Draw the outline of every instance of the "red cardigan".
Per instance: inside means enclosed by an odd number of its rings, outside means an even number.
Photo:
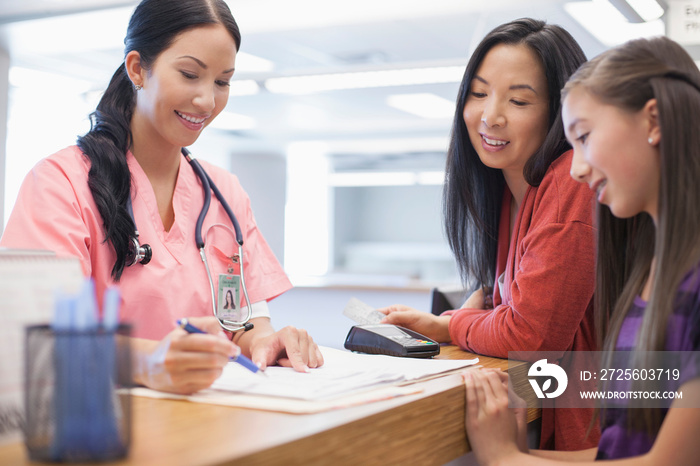
[[[595,351],[592,298],[594,290],[595,266],[593,214],[594,197],[588,186],[574,181],[569,174],[573,152],[569,151],[552,163],[539,187],[529,186],[515,221],[512,240],[508,242],[511,192],[506,188],[502,204],[499,230],[496,279],[493,296],[494,310],[461,309],[453,312],[448,329],[453,343],[468,351],[507,359],[509,351],[554,351],[563,356],[565,351]],[[589,448],[597,445],[599,434],[597,427],[587,438],[586,433],[593,415],[592,409],[547,408],[542,411],[541,448],[568,450]],[[502,288],[498,283],[500,275],[504,274]]]

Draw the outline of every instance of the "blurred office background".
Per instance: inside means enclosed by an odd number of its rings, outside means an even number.
[[[321,0],[228,0],[243,37],[228,106],[191,149],[195,155],[236,172],[251,198],[258,223],[297,288],[271,303],[277,323],[307,327],[320,343],[339,347],[351,322],[340,315],[347,299],[354,295],[377,307],[400,301],[428,311],[432,286],[459,286],[455,265],[441,229],[441,195],[445,156],[459,83],[471,51],[489,30],[504,22],[528,15],[563,26],[578,40],[589,58],[630,38],[666,34],[671,0],[646,0],[651,9],[635,11],[643,0],[528,0],[356,0],[352,2]],[[76,136],[89,130],[88,118],[114,70],[123,60],[123,36],[136,0],[0,0],[0,218],[6,223],[22,179],[38,160],[74,142]]]

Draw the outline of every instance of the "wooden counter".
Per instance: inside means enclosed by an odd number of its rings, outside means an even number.
[[[133,435],[129,458],[124,461],[109,464],[126,465],[148,465],[161,464],[173,466],[240,464],[249,465],[294,464],[412,464],[441,465],[468,452],[468,445],[464,428],[465,406],[465,391],[460,374],[454,373],[418,383],[423,393],[354,407],[314,414],[297,415],[178,401],[133,397]],[[30,464],[22,442],[0,447],[0,464],[15,465]],[[438,359],[472,359],[475,355],[445,345]],[[480,356],[480,365],[508,370],[508,360]],[[528,370],[525,363],[511,364],[511,371]],[[539,411],[534,409],[529,414],[529,420],[539,417]]]

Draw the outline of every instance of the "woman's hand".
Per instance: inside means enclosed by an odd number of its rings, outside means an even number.
[[[322,366],[324,361],[320,350],[309,334],[304,330],[289,326],[275,332],[269,324],[269,320],[265,319],[260,322],[255,322],[255,328],[249,332],[259,332],[251,335],[249,350],[252,360],[262,369],[270,365],[278,364],[287,367],[291,367],[300,372],[306,372],[310,369]]]
[[[516,414],[509,407],[509,397],[506,377],[498,371],[486,369],[482,370],[472,370],[466,371],[463,375],[466,387],[466,427],[471,447],[475,454],[478,464],[484,465],[491,464],[501,464],[504,459],[518,454],[523,447],[527,450],[524,418],[522,414],[522,405],[519,412],[520,421],[516,418]]]
[[[475,309],[485,309],[485,300],[484,298],[485,294],[483,288],[479,288],[473,292],[462,306],[462,308]]]
[[[134,376],[136,382],[157,390],[181,394],[189,394],[208,387],[220,376],[230,357],[240,353],[240,348],[230,341],[222,330],[216,318],[212,317],[194,317],[187,320],[192,324],[208,334],[189,334],[178,326],[159,342],[132,338],[135,365]]]
[[[493,309],[493,289],[486,287],[480,287],[472,293],[469,297],[461,307],[471,309]]]
[[[437,316],[402,305],[394,305],[384,308],[376,309],[387,316],[380,323],[392,324],[413,330],[438,342],[450,342],[449,326],[450,316]]]

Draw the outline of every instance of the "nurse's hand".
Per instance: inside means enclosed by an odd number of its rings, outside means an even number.
[[[230,357],[239,354],[240,348],[230,341],[219,325],[215,317],[195,317],[187,319],[191,324],[208,334],[189,334],[178,326],[159,342],[139,339],[133,339],[132,344],[134,351],[135,381],[150,388],[173,393],[188,394],[207,388],[220,376]]]
[[[254,330],[258,328],[260,335],[251,340],[250,350],[251,358],[262,370],[268,366],[276,364],[287,367],[291,367],[300,372],[308,372],[310,368],[322,367],[324,361],[320,350],[309,334],[304,330],[289,326],[275,332],[270,326],[271,333],[265,331],[265,324],[256,322]]]
[[[388,307],[376,309],[387,316],[379,323],[394,324],[417,332],[438,342],[450,342],[449,327],[450,316],[438,316],[402,305],[393,305]]]

